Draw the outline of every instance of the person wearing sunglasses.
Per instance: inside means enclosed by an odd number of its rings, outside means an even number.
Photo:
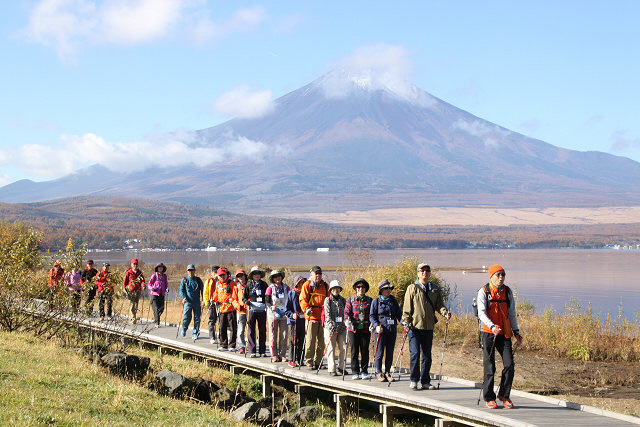
[[[497,396],[503,403],[505,409],[512,409],[514,405],[510,399],[510,393],[514,376],[513,350],[511,337],[515,336],[518,344],[522,343],[522,337],[519,332],[516,314],[516,306],[511,289],[504,284],[506,275],[505,270],[499,265],[495,264],[489,267],[489,283],[479,289],[477,297],[478,316],[482,324],[482,331],[481,336],[483,352],[483,366],[484,372],[482,393],[488,409],[497,409],[496,396],[494,390],[495,358],[495,349],[500,353],[503,363],[503,369]]]

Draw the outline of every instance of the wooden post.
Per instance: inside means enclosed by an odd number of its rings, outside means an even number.
[[[295,384],[294,387],[295,392],[298,396],[298,408],[305,406],[308,400],[307,397],[313,389],[313,388],[308,386],[297,384]]]
[[[346,412],[346,409],[349,399],[353,399],[350,396],[338,394],[334,394],[334,400],[336,404],[336,426],[341,427],[344,425],[343,418]]]
[[[263,397],[267,397],[271,395],[271,382],[273,379],[273,377],[266,375],[261,375],[262,389],[262,393]]]

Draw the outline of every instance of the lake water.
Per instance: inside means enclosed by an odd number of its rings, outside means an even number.
[[[504,267],[507,273],[507,283],[517,294],[518,298],[530,301],[539,313],[549,306],[561,312],[572,298],[585,309],[591,302],[594,314],[605,315],[609,310],[613,316],[617,316],[621,307],[624,318],[633,319],[635,312],[640,311],[640,280],[638,274],[640,263],[640,251],[589,250],[569,249],[553,249],[549,250],[378,250],[369,252],[375,264],[393,264],[404,256],[417,257],[423,262],[429,263],[452,287],[456,286],[458,299],[451,306],[457,311],[458,301],[464,310],[470,310],[471,301],[480,287],[488,281],[487,273],[477,272],[447,271],[446,268],[478,268],[496,263]],[[219,251],[215,252],[193,251],[149,252],[93,252],[89,254],[98,264],[106,261],[123,264],[135,256],[141,259],[146,265],[162,262],[166,264],[182,264],[193,263],[198,266],[223,265],[230,263],[251,265],[258,264],[265,266],[308,265],[350,265],[351,261],[345,251],[336,250],[327,252],[307,251]],[[324,280],[337,278],[335,273],[327,272]],[[439,267],[446,269],[438,272]]]

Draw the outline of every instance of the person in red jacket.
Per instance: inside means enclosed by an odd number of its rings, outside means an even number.
[[[138,267],[138,259],[135,258],[131,260],[131,268],[127,270],[124,276],[123,288],[125,293],[131,304],[131,323],[136,325],[137,321],[136,313],[137,315],[138,304],[140,297],[142,288],[145,286],[145,281],[143,273]]]
[[[114,292],[114,287],[110,280],[111,272],[109,271],[110,263],[104,263],[102,269],[95,277],[95,286],[96,284],[99,303],[99,312],[101,321],[105,319],[105,302],[107,307],[106,313],[110,320],[113,314],[112,309],[112,303]]]

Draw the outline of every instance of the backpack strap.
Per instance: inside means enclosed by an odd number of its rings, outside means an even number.
[[[511,308],[510,307],[511,301],[510,297],[511,295],[511,290],[508,286],[504,285],[506,290],[506,300],[498,300],[490,299],[490,293],[491,295],[489,282],[484,286],[485,290],[485,297],[486,301],[485,304],[485,308],[489,309],[491,301],[492,302],[497,302],[495,303],[506,302],[507,304],[507,309]]]

